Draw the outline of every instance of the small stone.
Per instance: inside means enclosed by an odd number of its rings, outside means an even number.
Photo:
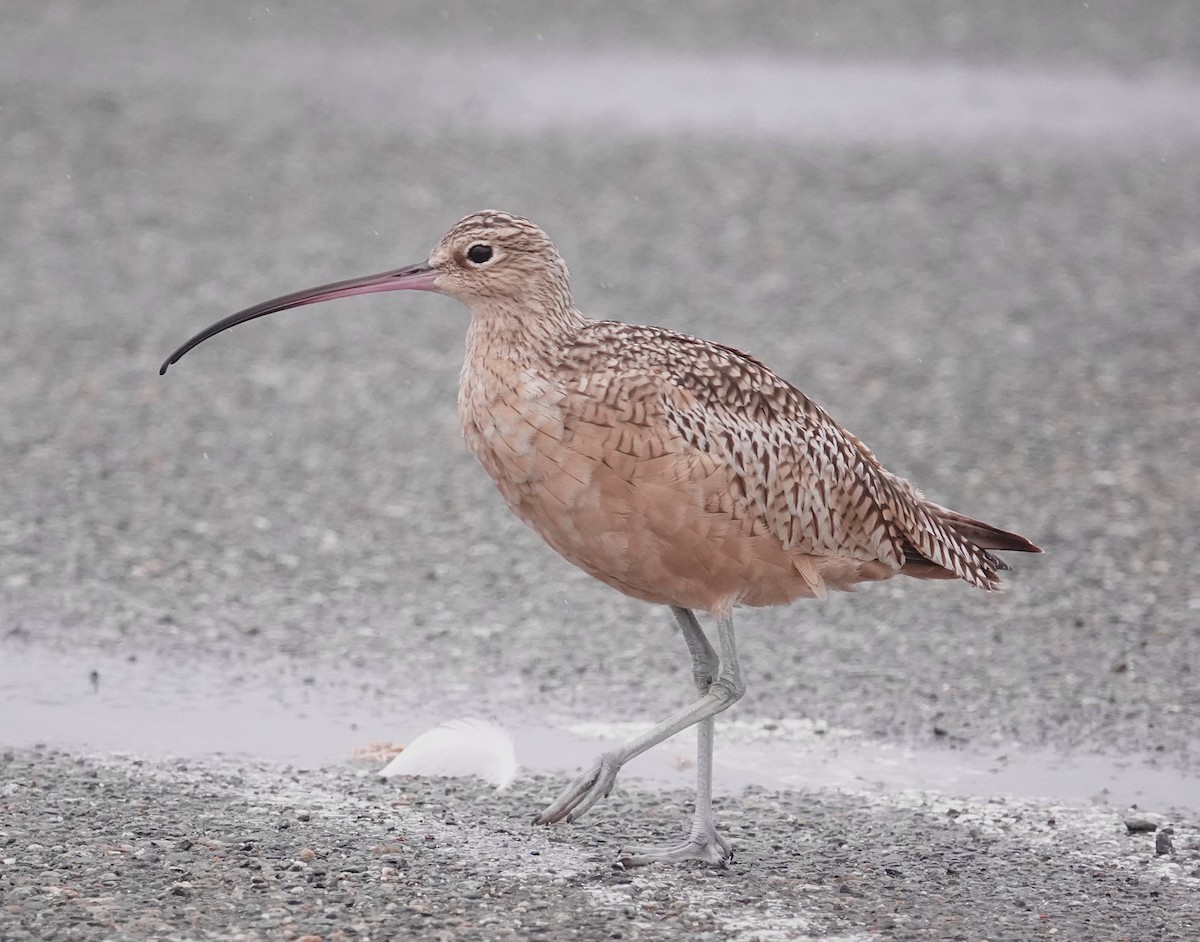
[[[1125,825],[1129,833],[1144,833],[1157,831],[1158,825],[1157,816],[1140,813],[1134,813],[1126,816],[1124,820]]]
[[[298,855],[299,859],[303,861],[311,861],[315,859],[317,855],[312,849],[306,847],[301,850]]]

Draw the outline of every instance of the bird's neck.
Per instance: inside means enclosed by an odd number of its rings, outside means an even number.
[[[467,365],[486,360],[504,360],[518,366],[528,367],[555,361],[588,321],[570,302],[541,304],[524,300],[520,304],[498,298],[470,305],[472,318],[467,337]]]

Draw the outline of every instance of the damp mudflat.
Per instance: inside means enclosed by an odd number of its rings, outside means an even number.
[[[377,742],[406,743],[436,724],[459,717],[431,712],[404,699],[359,695],[345,679],[290,676],[268,684],[259,676],[202,663],[168,663],[148,656],[122,657],[93,653],[67,654],[11,644],[0,650],[0,746],[19,748],[41,745],[89,753],[116,753],[149,758],[242,757],[309,768],[355,762],[367,768],[354,754]],[[742,720],[735,714],[719,719],[714,788],[730,795],[750,787],[875,792],[921,791],[973,798],[1007,797],[1049,799],[1061,803],[1200,811],[1200,778],[1176,769],[1112,755],[1053,753],[1000,744],[987,749],[916,747],[866,738],[853,730],[821,727],[802,717]],[[572,773],[600,752],[642,731],[649,724],[525,717],[495,717],[511,734],[524,773]],[[693,779],[694,736],[689,730],[630,763],[622,779],[650,788],[690,788]]]

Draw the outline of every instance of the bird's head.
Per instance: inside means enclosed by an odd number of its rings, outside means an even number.
[[[433,283],[434,290],[456,298],[471,307],[491,301],[533,302],[559,300],[569,304],[568,270],[559,252],[543,230],[527,219],[498,211],[484,211],[466,217],[453,226],[432,251],[427,264],[436,274]]]

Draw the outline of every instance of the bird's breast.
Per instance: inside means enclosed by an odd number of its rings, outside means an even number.
[[[465,367],[461,379],[459,397],[460,418],[465,441],[515,509],[532,493],[538,492],[548,478],[553,477],[562,458],[563,429],[562,390],[558,384],[526,367],[486,362]]]

